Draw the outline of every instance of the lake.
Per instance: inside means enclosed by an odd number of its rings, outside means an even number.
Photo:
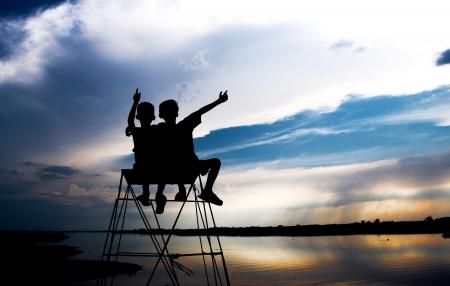
[[[444,239],[438,234],[422,235],[365,235],[306,237],[221,237],[222,246],[224,250],[226,263],[232,285],[450,285],[450,239]],[[79,246],[83,253],[72,258],[98,259],[101,254],[106,233],[74,233],[64,244]],[[199,257],[181,257],[175,260],[182,265],[176,270],[181,285],[206,285],[206,277],[201,256]],[[143,285],[147,283],[156,258],[125,257],[118,260],[140,264],[144,269],[131,276],[123,275],[109,280],[108,285]],[[152,250],[151,241],[147,236],[134,234],[125,234],[122,239],[121,250],[133,252],[148,252]],[[196,252],[200,250],[198,237],[175,237],[170,244],[171,253]],[[154,285],[170,284],[163,267],[160,265]],[[86,281],[75,285],[96,285],[96,281]],[[208,281],[213,281],[212,272],[209,272]]]

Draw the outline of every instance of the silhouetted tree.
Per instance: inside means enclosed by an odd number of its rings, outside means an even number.
[[[430,215],[423,220],[427,222],[432,222],[433,220],[432,216]]]

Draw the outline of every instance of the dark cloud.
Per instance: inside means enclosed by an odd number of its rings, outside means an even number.
[[[49,180],[64,179],[68,177],[63,175],[51,173],[45,174],[47,173],[44,173],[39,175],[39,179],[45,181],[45,180]]]
[[[41,180],[65,179],[70,177],[76,174],[80,173],[80,170],[70,167],[66,166],[50,166],[48,167],[42,168],[38,173]]]
[[[23,164],[25,166],[33,167],[34,166],[40,166],[41,164],[30,161],[24,161]]]
[[[430,156],[424,156],[412,157],[401,159],[398,163],[398,169],[402,171],[399,173],[399,177],[409,181],[413,181],[417,184],[424,185],[424,186],[441,182],[446,179],[450,178],[450,153],[445,153],[447,154],[442,154]]]
[[[49,165],[27,161],[26,165],[21,165],[16,169],[12,169],[7,172],[0,173],[0,213],[3,219],[0,219],[0,224],[3,229],[90,229],[98,229],[104,226],[104,218],[110,215],[111,203],[106,199],[112,193],[116,194],[117,186],[114,186],[114,193],[109,185],[93,183],[96,179],[78,169],[69,166]],[[71,186],[78,180],[85,183],[81,192],[72,192]]]
[[[24,40],[26,33],[22,28],[23,24],[21,21],[16,21],[12,22],[0,19],[0,59],[4,59],[8,57],[15,52],[20,42]]]
[[[450,153],[443,153],[441,154],[416,156],[402,159],[395,163],[359,170],[350,171],[346,174],[342,174],[331,178],[319,184],[322,188],[333,191],[336,195],[336,200],[330,205],[334,206],[349,205],[357,202],[380,201],[390,199],[410,200],[431,199],[437,199],[441,198],[450,199],[450,193],[448,189],[443,189],[438,187],[450,180]],[[390,193],[388,188],[384,194],[374,194],[371,189],[387,183],[394,183],[399,186],[414,187],[421,191],[406,197],[396,192],[395,187]],[[439,186],[431,189],[430,186]]]
[[[75,2],[77,1],[61,0],[2,0],[0,6],[0,17],[13,17],[26,16],[33,13],[37,11],[44,10],[50,7],[52,7],[65,2]]]
[[[79,170],[71,167],[63,166],[51,166],[49,167],[48,167],[41,169],[41,172],[46,173],[52,173],[61,175],[66,176],[70,176],[79,173]]]
[[[366,51],[368,49],[366,47],[362,46],[359,47],[355,49],[355,53],[361,53]]]
[[[8,83],[0,84],[0,94],[2,98],[2,106],[0,106],[0,128],[8,135],[0,143],[0,156],[4,163],[21,160],[51,150],[55,153],[78,146],[106,134],[116,133],[118,138],[122,137],[128,112],[131,104],[132,92],[137,87],[141,88],[143,100],[160,103],[165,90],[171,89],[176,81],[181,81],[190,75],[181,70],[176,59],[167,59],[155,60],[150,63],[143,61],[132,66],[121,64],[112,60],[108,60],[98,54],[94,47],[80,37],[61,39],[62,50],[67,55],[56,59],[49,59],[42,78],[34,83],[25,85],[18,83]]]
[[[352,48],[354,46],[354,42],[352,41],[342,39],[338,41],[331,46],[330,49],[336,50],[337,49],[345,49]]]
[[[352,41],[342,39],[330,46],[331,51],[332,50],[338,51],[341,50],[351,50],[355,53],[361,53],[366,51],[367,49],[367,47],[363,46],[358,46]]]
[[[450,49],[448,49],[440,54],[440,55],[436,61],[436,65],[438,66],[443,65],[450,64]]]
[[[19,176],[23,174],[23,173],[18,171],[18,170],[13,169],[11,170],[10,170],[9,174],[13,175],[14,176]]]

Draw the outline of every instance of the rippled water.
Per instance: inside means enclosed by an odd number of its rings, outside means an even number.
[[[222,237],[221,240],[232,285],[450,285],[450,239],[444,239],[439,235],[355,235],[352,236],[302,237]],[[75,233],[66,243],[79,246],[84,252],[75,258],[86,258],[97,259],[101,255],[105,234]],[[201,257],[182,257],[175,260],[194,272],[193,276],[189,276],[180,270],[176,271],[182,285],[206,285],[206,278]],[[130,261],[141,265],[145,269],[132,276],[123,275],[115,278],[112,285],[146,285],[156,258],[125,258],[121,261]],[[137,252],[151,252],[150,241],[145,235],[124,235],[122,243],[123,250]],[[173,237],[171,253],[195,252],[199,250],[199,237]],[[164,268],[160,267],[155,285],[163,285],[170,282],[163,272]],[[82,282],[83,285],[95,285],[96,281]],[[211,272],[209,272],[209,279],[213,279]]]

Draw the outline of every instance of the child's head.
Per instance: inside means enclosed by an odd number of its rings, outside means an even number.
[[[154,106],[149,102],[142,102],[137,106],[137,110],[136,119],[137,119],[141,122],[141,126],[146,125],[150,125],[153,120],[155,119],[154,110]]]
[[[172,99],[162,102],[159,106],[159,117],[163,119],[168,123],[175,123],[176,118],[178,115],[178,111],[179,109],[176,101]]]

